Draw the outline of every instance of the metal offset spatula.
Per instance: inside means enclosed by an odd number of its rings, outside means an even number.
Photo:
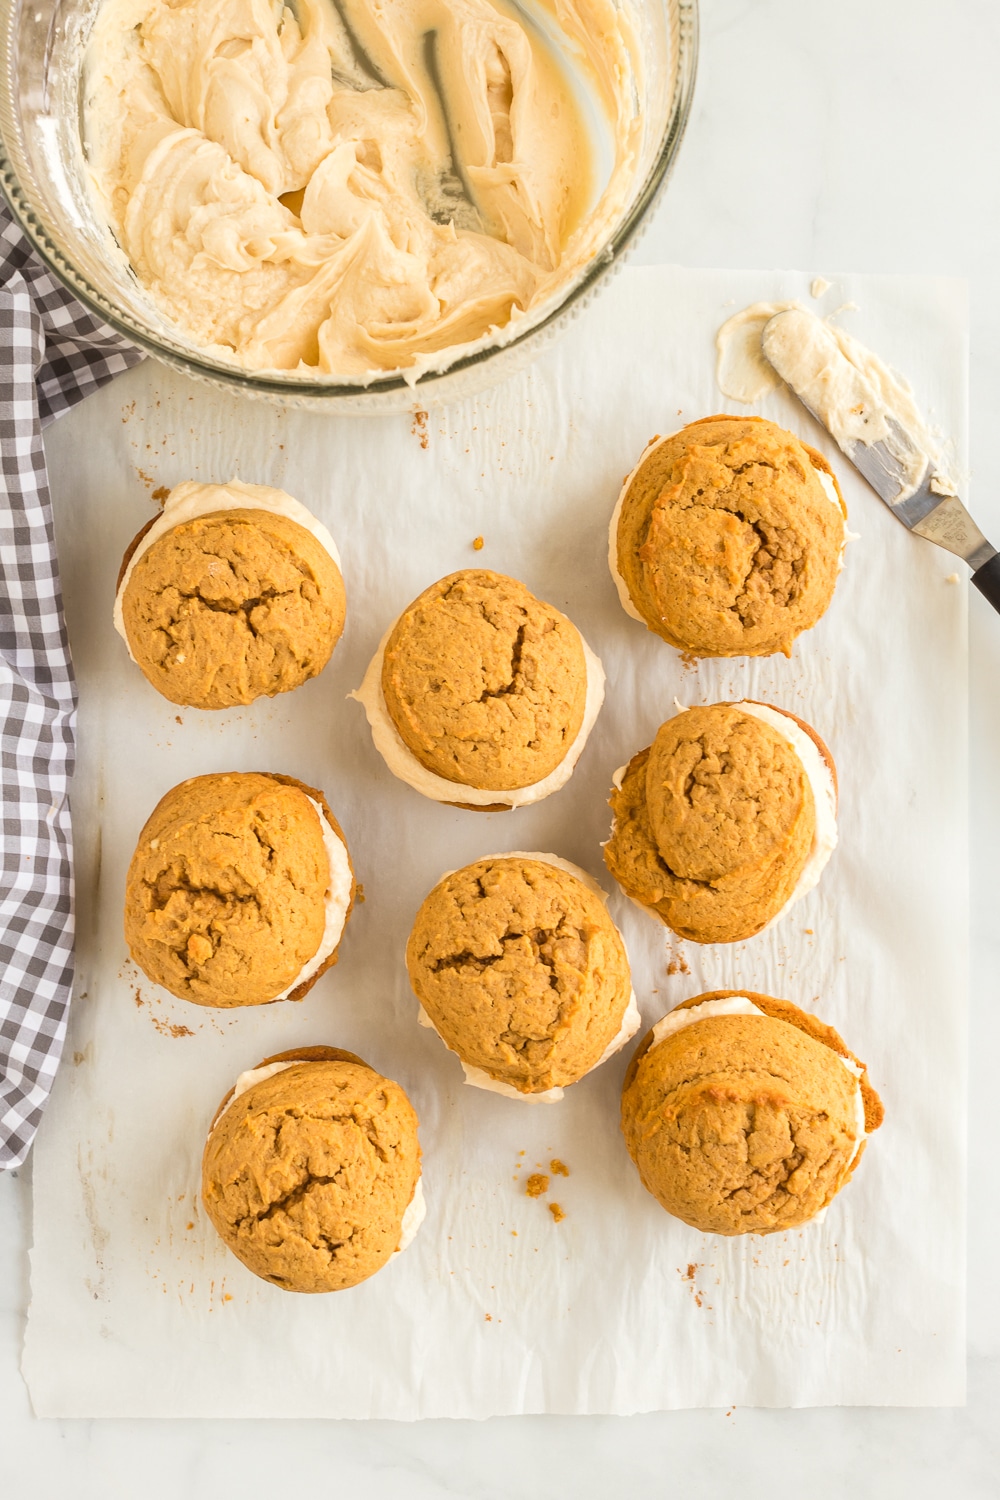
[[[761,345],[768,362],[820,424],[829,430],[840,448],[894,515],[908,529],[965,560],[973,570],[972,581],[996,610],[1000,611],[1000,552],[985,538],[957,496],[939,492],[940,480],[918,441],[892,415],[885,418],[886,438],[868,443],[862,438],[835,431],[822,407],[832,376],[830,362],[839,358],[850,364],[842,354],[818,347],[803,360],[802,343],[793,336],[806,325],[789,323],[793,319],[809,319],[813,325],[820,321],[808,312],[789,310],[777,314],[764,325]],[[858,400],[852,408],[851,433],[865,429],[864,393],[859,387]]]

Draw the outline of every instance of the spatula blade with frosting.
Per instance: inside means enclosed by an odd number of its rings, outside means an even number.
[[[994,607],[1000,612],[1000,554],[980,531],[957,495],[940,459],[938,447],[922,419],[907,388],[861,346],[807,310],[794,307],[776,313],[764,326],[760,341],[765,358],[816,420],[827,429],[844,453],[901,523],[912,531],[963,558],[973,570],[972,580]]]

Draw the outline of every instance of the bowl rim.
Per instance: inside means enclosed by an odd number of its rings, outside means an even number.
[[[395,372],[383,378],[348,383],[299,377],[294,371],[278,373],[246,370],[199,354],[166,336],[161,338],[132,320],[88,281],[67,258],[36,213],[21,186],[6,136],[7,111],[0,108],[0,186],[15,220],[40,259],[82,304],[129,342],[149,354],[197,378],[259,396],[335,403],[337,399],[387,396],[410,392],[416,402],[422,392],[432,393],[436,385],[513,350],[557,324],[607,275],[640,231],[668,182],[689,120],[696,81],[699,46],[699,0],[668,0],[676,9],[675,91],[664,135],[656,157],[627,214],[553,307],[543,316],[508,339],[472,351],[439,370],[425,372],[412,380]],[[12,0],[0,0],[0,11],[12,12]]]

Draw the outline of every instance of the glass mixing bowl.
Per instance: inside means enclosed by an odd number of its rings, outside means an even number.
[[[530,361],[577,316],[617,266],[647,220],[665,184],[680,145],[693,94],[697,49],[697,0],[631,0],[640,31],[645,78],[644,141],[630,196],[597,252],[557,297],[499,334],[491,344],[460,357],[442,373],[425,375],[412,385],[398,375],[378,376],[363,386],[291,371],[249,371],[203,353],[160,314],[121,255],[110,253],[107,225],[101,220],[86,181],[80,142],[80,56],[100,0],[0,0],[0,182],[14,213],[40,256],[83,303],[135,344],[176,369],[217,386],[285,404],[333,412],[392,412],[459,399],[500,381]]]

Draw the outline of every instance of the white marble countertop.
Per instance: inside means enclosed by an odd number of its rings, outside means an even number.
[[[1000,1495],[1000,1284],[994,1270],[1000,1233],[997,1156],[990,1130],[1000,1032],[1000,733],[1000,619],[971,591],[973,938],[970,1082],[970,1256],[969,1401],[964,1410],[871,1409],[684,1411],[630,1418],[524,1418],[475,1423],[39,1422],[32,1417],[18,1367],[27,1295],[30,1169],[0,1176],[0,1476],[3,1495],[80,1500],[225,1496],[244,1486],[360,1490],[368,1500],[577,1496],[583,1500],[628,1490],[715,1498],[731,1485],[750,1495],[828,1497],[938,1494],[943,1483],[963,1500]],[[1000,301],[994,288],[1000,251],[1000,12],[993,0],[845,0],[835,7],[808,0],[703,0],[701,65],[694,110],[674,180],[635,260],[713,266],[945,273],[969,278],[972,316],[971,505],[986,534],[1000,538],[1000,454],[992,453],[1000,390]]]

